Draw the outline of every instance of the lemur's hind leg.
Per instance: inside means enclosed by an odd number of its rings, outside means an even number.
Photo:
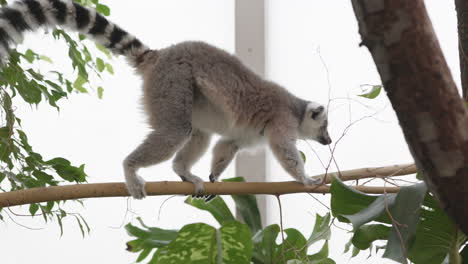
[[[177,153],[173,161],[173,170],[180,176],[183,181],[187,181],[192,182],[195,186],[195,192],[200,196],[204,191],[203,180],[199,177],[196,176],[191,173],[191,168],[199,159],[206,151],[209,144],[210,139],[210,135],[195,128],[192,132],[191,138],[185,144]]]
[[[144,198],[146,195],[144,188],[145,180],[136,174],[137,170],[141,168],[157,164],[168,159],[173,156],[177,149],[181,147],[185,142],[188,139],[190,131],[174,131],[170,134],[162,133],[155,131],[149,134],[142,144],[137,147],[130,155],[128,155],[124,162],[124,171],[127,189],[133,198],[140,199]]]
[[[212,160],[211,167],[210,181],[213,182],[217,181],[219,177],[222,173],[227,167],[233,159],[239,148],[235,141],[231,140],[221,139],[216,144],[213,150],[213,156]]]
[[[172,157],[176,151],[182,147],[190,138],[192,131],[191,123],[192,119],[193,87],[191,68],[185,64],[170,64],[163,67],[156,73],[149,83],[145,83],[145,93],[144,100],[146,109],[149,115],[150,124],[154,130],[145,140],[142,144],[135,149],[124,161],[124,170],[127,189],[132,196],[137,199],[143,199],[146,195],[144,188],[144,180],[136,174],[137,170],[143,167],[157,164]]]
[[[211,173],[209,177],[211,182],[216,182],[222,173],[227,167],[233,159],[239,148],[236,143],[236,142],[232,140],[220,139],[216,144],[213,150],[213,155],[211,165]],[[208,195],[205,197],[205,201],[208,202],[217,196],[215,195]]]

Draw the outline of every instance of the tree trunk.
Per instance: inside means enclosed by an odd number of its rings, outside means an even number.
[[[459,50],[460,69],[461,75],[461,80],[463,96],[464,101],[467,102],[468,100],[468,0],[455,0],[455,5],[457,13],[458,26]]]
[[[430,189],[438,198],[447,212],[464,232],[468,235],[468,113],[458,92],[440,48],[425,8],[423,0],[351,0],[358,21],[362,42],[370,51],[379,72],[383,84],[398,118],[410,150],[418,167],[423,173]]]

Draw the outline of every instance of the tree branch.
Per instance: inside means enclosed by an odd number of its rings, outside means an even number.
[[[468,29],[468,0],[455,0],[455,4],[457,15],[458,24],[459,54],[460,68],[461,80],[463,96],[464,101],[468,101]]]
[[[418,168],[424,175],[426,183],[433,194],[437,196],[444,209],[464,232],[468,234],[468,123],[468,111],[459,94],[441,50],[425,7],[424,0],[351,0],[358,23],[363,45],[367,46],[373,58],[388,96],[397,115],[410,150]]]
[[[81,184],[35,188],[10,192],[0,193],[0,207],[7,207],[26,204],[62,200],[104,197],[122,197],[129,196],[124,183],[97,183],[95,184]],[[306,187],[299,183],[295,182],[223,182],[209,183],[205,183],[206,194],[228,195],[235,194],[239,195],[246,194],[263,194],[278,195],[296,193],[330,193],[330,187],[326,185],[312,186]],[[145,188],[148,196],[165,195],[190,195],[194,193],[193,184],[185,182],[174,182],[165,181],[161,182],[146,182]],[[384,193],[394,193],[399,191],[399,187],[352,186],[357,190],[367,193],[375,194]]]
[[[331,183],[332,176],[336,175],[338,177],[343,181],[357,180],[367,178],[379,178],[401,176],[417,173],[417,169],[415,164],[402,164],[400,165],[396,165],[380,167],[366,168],[362,168],[344,171],[331,173],[327,173],[326,183]],[[326,175],[322,174],[317,176],[323,177]]]
[[[120,197],[129,196],[124,183],[97,183],[95,184],[82,184],[37,188],[8,192],[0,193],[0,208],[5,207],[51,201],[89,198],[108,197]],[[306,187],[296,182],[223,182],[221,183],[205,183],[206,193],[211,194],[227,195],[234,194],[262,194],[279,195],[295,193],[330,193],[330,187],[326,185],[310,186]],[[416,168],[414,164],[406,164],[383,167],[369,168],[364,168],[332,173],[327,174],[326,184],[331,182],[331,175],[340,175],[341,181],[347,181],[366,178],[379,177],[389,177],[406,175],[416,173]],[[162,195],[189,195],[193,194],[193,184],[185,182],[165,182],[147,182],[145,186],[146,191],[149,196]],[[388,193],[394,193],[399,191],[398,187],[353,186],[355,189],[365,193],[375,194]],[[325,175],[316,175],[322,177]]]

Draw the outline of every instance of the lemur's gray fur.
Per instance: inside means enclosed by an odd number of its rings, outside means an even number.
[[[296,139],[312,139],[326,145],[332,143],[327,131],[327,111],[319,104],[297,98],[279,85],[262,79],[246,67],[235,57],[219,49],[202,42],[184,42],[164,49],[156,50],[149,49],[136,38],[91,9],[83,7],[70,1],[64,2],[57,0],[22,0],[0,9],[0,54],[3,59],[7,57],[10,45],[17,43],[21,38],[24,31],[34,30],[42,26],[60,26],[86,34],[115,53],[125,55],[144,80],[143,103],[153,130],[142,143],[124,160],[124,172],[128,191],[135,198],[140,199],[145,197],[144,180],[136,174],[138,169],[160,163],[176,155],[173,161],[173,169],[182,179],[193,183],[197,194],[204,193],[203,180],[190,172],[193,165],[205,153],[212,133],[219,134],[221,138],[214,147],[210,181],[216,181],[240,149],[261,142],[267,142],[283,168],[298,181],[306,185],[316,184],[321,180],[307,177],[304,170],[304,165],[296,146]]]

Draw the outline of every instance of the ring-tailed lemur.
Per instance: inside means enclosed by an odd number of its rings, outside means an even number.
[[[173,163],[173,169],[182,179],[193,183],[197,194],[202,194],[204,190],[203,180],[189,172],[192,166],[206,150],[212,133],[220,134],[221,138],[214,148],[210,179],[215,182],[231,161],[239,149],[259,142],[266,141],[285,170],[298,181],[306,185],[317,184],[321,180],[307,177],[304,171],[304,165],[296,146],[296,139],[312,139],[326,145],[332,143],[327,131],[327,111],[319,104],[297,98],[279,85],[262,79],[246,67],[235,57],[219,49],[202,42],[184,42],[167,48],[156,50],[150,49],[133,36],[92,9],[84,7],[71,1],[51,0],[21,0],[0,9],[0,57],[3,61],[8,57],[9,47],[19,42],[25,31],[32,31],[38,28],[59,26],[85,34],[115,53],[124,55],[143,78],[144,106],[153,130],[147,137],[125,160],[123,164],[127,189],[134,198],[140,199],[145,197],[144,180],[136,174],[138,169],[159,163],[168,159],[176,153]]]

